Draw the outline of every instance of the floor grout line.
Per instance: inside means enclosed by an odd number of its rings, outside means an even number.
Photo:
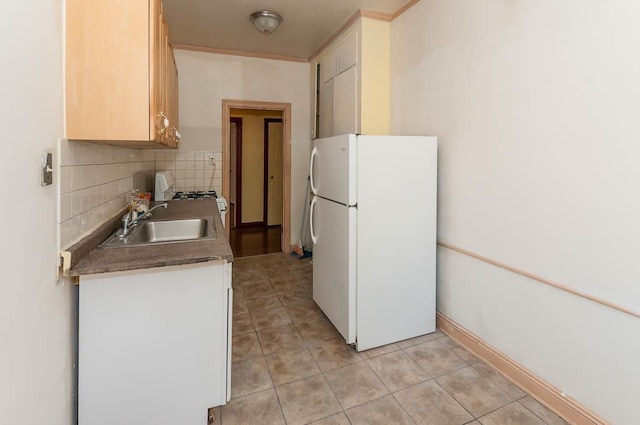
[[[453,394],[452,394],[438,382],[436,378],[434,378],[434,382],[444,391],[461,407],[474,419],[470,422],[472,422],[478,418],[464,406],[455,398]]]

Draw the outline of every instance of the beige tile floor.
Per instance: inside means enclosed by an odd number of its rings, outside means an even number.
[[[312,299],[312,265],[309,259],[300,260],[282,253],[236,259],[233,266],[234,310],[232,345],[233,360],[231,401],[218,411],[222,425],[276,425],[280,424],[357,425],[397,424],[456,425],[468,424],[497,425],[557,425],[565,422],[440,331],[360,353],[346,344]]]

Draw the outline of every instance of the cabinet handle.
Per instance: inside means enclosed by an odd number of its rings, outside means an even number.
[[[170,122],[167,116],[162,112],[161,111],[158,115],[158,116],[161,120],[159,134],[163,135],[163,134],[167,133],[168,127],[169,129]]]
[[[177,127],[173,126],[171,129],[173,132],[173,141],[176,145],[179,143],[181,136],[180,132],[178,131]]]

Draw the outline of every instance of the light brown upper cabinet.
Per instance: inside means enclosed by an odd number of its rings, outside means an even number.
[[[167,57],[166,55],[166,66],[165,68],[167,77],[166,88],[166,115],[169,121],[170,125],[166,131],[167,144],[176,149],[180,139],[179,126],[178,99],[178,73],[173,50],[167,41],[166,46]]]
[[[350,133],[385,135],[389,133],[390,83],[390,23],[362,17],[346,29],[311,61],[311,65],[312,138],[318,138]]]
[[[66,99],[66,138],[73,140],[99,141],[141,147],[156,147],[160,144],[176,148],[179,139],[177,97],[177,70],[163,14],[161,0],[112,0],[105,2],[94,0],[66,0]]]

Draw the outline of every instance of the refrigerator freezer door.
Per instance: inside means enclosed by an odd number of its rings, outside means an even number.
[[[313,151],[310,168],[312,187],[315,195],[346,205],[356,205],[356,135],[351,134],[315,140],[313,146]]]
[[[317,197],[315,197],[310,215],[313,217],[313,229],[316,240],[313,250],[313,299],[319,306],[348,343],[354,343],[356,338],[356,305],[355,294],[356,275],[355,270],[356,209]]]

